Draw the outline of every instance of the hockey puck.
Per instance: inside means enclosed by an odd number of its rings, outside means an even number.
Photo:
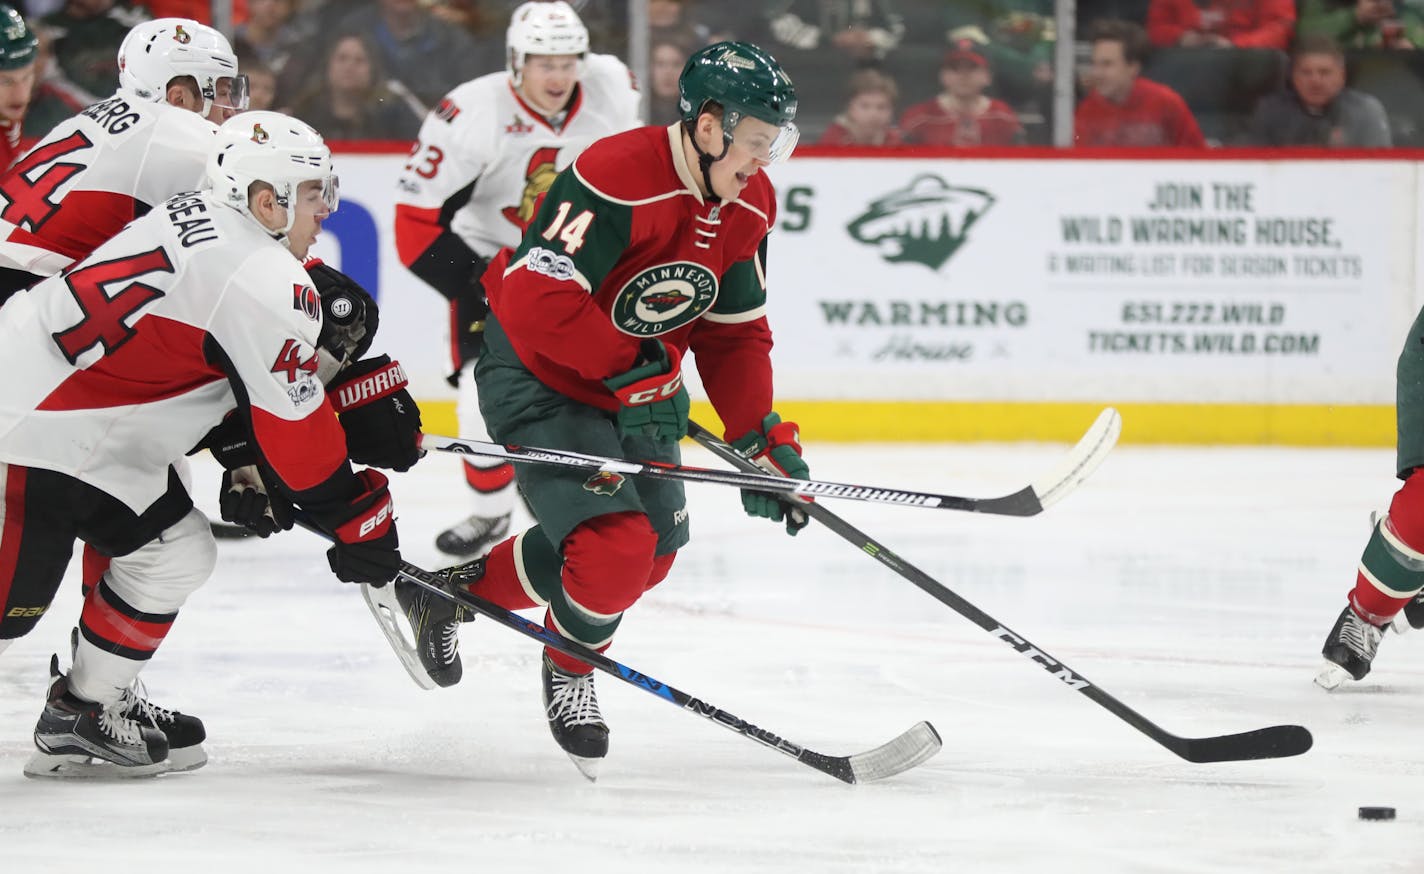
[[[1358,809],[1358,817],[1362,820],[1380,821],[1393,820],[1396,818],[1396,811],[1394,807],[1376,806],[1363,806]]]

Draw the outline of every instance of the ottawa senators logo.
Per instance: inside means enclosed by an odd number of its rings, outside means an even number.
[[[251,139],[254,143],[263,144],[270,140],[270,135],[264,130],[260,124],[254,124]]]
[[[625,478],[621,475],[607,471],[599,471],[584,482],[582,487],[592,493],[611,497],[617,493],[625,483]]]
[[[518,207],[507,207],[501,210],[502,216],[522,230],[526,229],[529,223],[533,219],[536,205],[540,196],[547,192],[558,174],[555,165],[559,149],[555,147],[538,148],[531,157],[526,169],[526,182]]]
[[[184,28],[181,24],[175,27],[173,39],[177,42],[185,45],[191,43],[191,36]]]

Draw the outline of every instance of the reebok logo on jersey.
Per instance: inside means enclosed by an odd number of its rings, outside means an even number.
[[[884,260],[891,263],[911,261],[938,271],[965,242],[970,228],[994,204],[995,198],[985,190],[953,187],[934,174],[920,174],[908,185],[872,202],[867,211],[846,226],[850,236],[859,242],[876,247]]]

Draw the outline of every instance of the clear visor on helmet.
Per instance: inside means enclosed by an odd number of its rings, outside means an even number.
[[[331,214],[337,211],[339,204],[339,181],[335,173],[325,177],[304,181],[296,185],[295,199],[299,208],[314,214]],[[290,207],[290,202],[278,201],[280,205]]]
[[[216,107],[240,112],[249,109],[250,93],[249,81],[247,75],[240,75],[233,77],[222,77],[217,79],[210,99]]]
[[[727,112],[725,125],[728,129],[732,143],[751,153],[754,157],[769,164],[781,163],[789,158],[799,140],[799,130],[793,122],[787,122],[780,126],[756,118]]]

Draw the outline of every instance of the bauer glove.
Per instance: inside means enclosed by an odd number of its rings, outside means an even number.
[[[334,574],[343,582],[366,583],[379,588],[393,578],[401,565],[393,506],[386,477],[377,470],[363,469],[354,474],[364,490],[337,508],[318,517],[318,521],[334,535],[335,541],[327,553],[330,566]]]
[[[618,399],[621,405],[617,413],[618,429],[623,435],[649,437],[661,440],[677,441],[687,435],[690,400],[680,372],[680,353],[654,338],[642,341],[639,359],[628,371],[603,380],[604,384]]]
[[[763,420],[761,429],[751,431],[731,443],[739,452],[772,474],[803,480],[809,478],[809,468],[802,458],[798,426],[790,422],[782,422],[778,414],[771,412]],[[784,521],[787,533],[794,536],[809,523],[808,515],[796,503],[771,493],[743,489],[741,493],[744,508],[748,515]]]

